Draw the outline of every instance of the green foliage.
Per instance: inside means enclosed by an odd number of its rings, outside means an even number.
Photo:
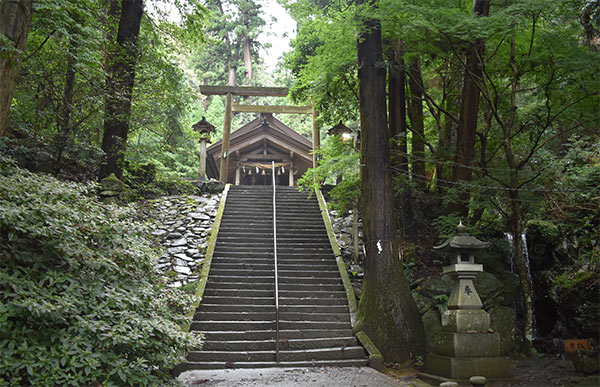
[[[313,103],[321,113],[319,118],[320,122],[333,125],[340,120],[354,120],[358,118],[358,90],[356,48],[356,30],[355,7],[350,3],[331,3],[324,7],[308,0],[285,4],[288,10],[301,27],[296,37],[291,43],[293,50],[286,54],[284,64],[296,78],[296,84],[290,89],[294,101]]]
[[[230,67],[234,71],[236,78],[244,81],[237,82],[237,84],[245,84],[249,80],[245,77],[244,66],[244,42],[247,38],[249,43],[250,55],[252,63],[260,63],[258,35],[262,32],[266,22],[262,13],[262,6],[259,2],[244,0],[230,0],[216,1],[212,0],[205,3],[209,13],[206,21],[205,34],[208,44],[195,46],[190,59],[190,67],[197,71],[201,81],[205,80],[211,84],[228,84],[228,74]]]
[[[148,199],[155,198],[159,196],[172,195],[197,194],[199,190],[189,181],[185,180],[178,176],[173,174],[166,174],[158,169],[153,163],[143,164],[138,164],[130,162],[126,162],[124,172],[123,179],[126,184],[126,188],[123,194],[123,199],[127,202],[131,202],[143,199]]]
[[[0,385],[165,385],[171,383],[169,369],[182,360],[184,352],[200,345],[199,338],[180,330],[180,325],[185,322],[185,306],[192,304],[192,298],[174,289],[166,288],[164,280],[154,266],[158,253],[150,247],[148,226],[134,220],[136,213],[133,207],[120,207],[99,204],[94,197],[97,187],[59,181],[47,175],[33,174],[18,168],[9,159],[1,158],[0,163],[0,297],[0,353],[3,360],[0,364]]]
[[[448,308],[448,303],[449,299],[448,295],[444,294],[439,294],[433,296],[434,305],[440,314],[444,313]]]
[[[433,220],[432,225],[437,231],[439,239],[443,241],[457,234],[457,227],[461,221],[465,225],[468,233],[473,236],[476,236],[480,234],[480,231],[476,228],[464,222],[464,218],[453,214],[448,215],[444,215],[440,216]]]
[[[45,143],[37,139],[29,137],[23,138],[12,138],[5,136],[0,138],[0,154],[11,158],[21,167],[34,171],[38,171],[57,174],[62,178],[78,181],[88,181],[94,179],[96,175],[98,166],[103,154],[102,150],[94,144],[82,142],[73,144],[68,148],[66,148],[62,156],[63,163],[58,171],[54,156],[55,148],[53,143]]]
[[[312,192],[315,186],[319,189],[322,183],[337,185],[329,192],[331,199],[331,208],[344,213],[359,205],[360,201],[360,176],[358,171],[359,157],[359,153],[353,149],[352,144],[345,142],[341,139],[340,134],[335,136],[328,136],[323,142],[321,149],[319,149],[320,160],[317,168],[310,168],[307,172],[298,182],[299,186],[303,189]]]

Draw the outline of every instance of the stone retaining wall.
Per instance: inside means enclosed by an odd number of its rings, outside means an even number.
[[[203,262],[209,234],[218,209],[221,194],[205,194],[201,196],[175,196],[161,197],[148,203],[158,222],[156,228],[152,233],[165,249],[163,254],[157,262],[157,266],[169,279],[168,286],[179,287],[197,279]]]

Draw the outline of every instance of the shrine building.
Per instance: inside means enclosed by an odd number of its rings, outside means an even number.
[[[275,162],[276,184],[294,186],[299,178],[313,165],[312,149],[313,143],[277,119],[270,113],[261,113],[259,117],[231,133],[229,151],[224,153],[222,149],[222,139],[207,148],[207,161],[206,170],[208,177],[221,180],[219,170],[222,156],[229,158],[226,182],[237,185],[270,185],[272,181],[272,162]]]

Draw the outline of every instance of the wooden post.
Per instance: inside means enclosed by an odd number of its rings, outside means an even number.
[[[233,95],[227,92],[226,97],[224,125],[222,147],[221,159],[220,168],[220,180],[227,183],[229,163],[229,157],[230,139],[232,116],[232,105]]]
[[[199,159],[200,163],[199,174],[199,180],[202,181],[206,180],[206,140],[202,138],[201,142]]]
[[[237,167],[236,165],[235,181],[235,185],[240,185],[241,175],[241,168],[238,163]]]
[[[318,165],[317,152],[320,147],[320,134],[316,119],[318,116],[318,112],[313,107],[312,112],[312,125],[313,131],[312,135],[313,147],[313,168],[316,168]]]
[[[289,186],[292,187],[294,186],[294,177],[293,173],[294,167],[294,152],[290,151],[290,156],[289,175]]]

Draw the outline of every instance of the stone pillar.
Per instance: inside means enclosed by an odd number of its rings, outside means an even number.
[[[200,163],[199,172],[199,180],[202,181],[206,180],[206,140],[202,138],[200,145],[200,152],[199,159]]]

